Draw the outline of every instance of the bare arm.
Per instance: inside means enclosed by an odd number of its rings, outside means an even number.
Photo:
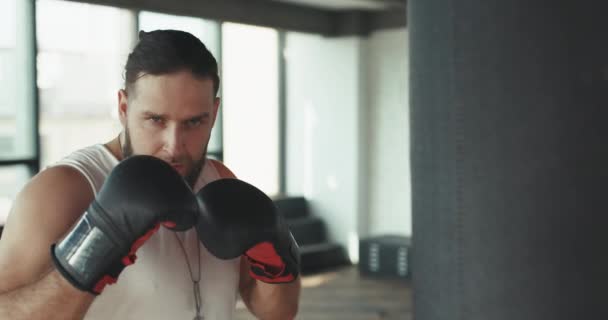
[[[82,319],[86,313],[94,297],[93,295],[79,290],[75,288],[70,284],[56,271],[52,270],[38,281],[0,295],[0,319],[7,319],[20,320],[30,319],[34,320],[41,319],[49,320],[70,319]]]
[[[299,277],[292,282],[281,284],[269,284],[253,279],[249,274],[250,264],[245,258],[241,258],[241,265],[240,292],[243,301],[247,307],[257,318],[265,320],[287,320],[294,319],[297,313],[301,286],[301,282]]]
[[[33,178],[19,194],[15,200],[0,242],[0,319],[50,319],[82,319],[93,299],[93,295],[78,290],[63,278],[52,266],[50,258],[50,246],[66,234],[74,223],[84,212],[93,198],[93,193],[85,178],[72,168],[59,167],[46,170]]]

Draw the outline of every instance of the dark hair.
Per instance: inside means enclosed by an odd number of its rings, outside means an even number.
[[[202,78],[210,78],[213,82],[215,96],[218,93],[220,80],[218,74],[218,68],[217,61],[206,47],[198,38],[187,32],[175,30],[156,30],[151,32],[139,31],[139,41],[128,57],[125,69],[125,89],[129,90],[138,78],[146,74],[158,75],[167,74],[184,70],[189,70],[196,76]]]

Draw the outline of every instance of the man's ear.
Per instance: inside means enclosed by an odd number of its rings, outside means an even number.
[[[118,113],[120,121],[124,128],[125,124],[126,126],[127,118],[128,100],[127,93],[125,89],[120,89],[118,92]]]

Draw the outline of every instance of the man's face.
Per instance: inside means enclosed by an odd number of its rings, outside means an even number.
[[[181,71],[165,75],[145,75],[136,81],[133,92],[129,92],[129,98],[124,90],[119,91],[119,115],[125,131],[125,137],[122,148],[124,158],[133,155],[150,155],[161,159],[172,165],[176,170],[193,185],[204,162],[207,147],[219,105],[219,98],[214,97],[213,80],[196,78],[190,71]]]

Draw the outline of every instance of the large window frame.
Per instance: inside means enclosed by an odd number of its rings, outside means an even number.
[[[32,64],[29,69],[32,70],[31,78],[35,80],[30,83],[33,94],[33,102],[31,118],[32,123],[33,149],[33,153],[31,157],[8,159],[0,159],[0,167],[6,167],[18,165],[26,166],[31,176],[33,176],[40,171],[41,162],[39,120],[40,114],[39,97],[37,85],[37,81],[36,59],[38,52],[37,48],[36,29],[36,9],[37,1],[19,1],[19,5],[25,6],[27,10],[27,20],[25,23],[28,30],[28,37],[24,41],[30,42],[31,46],[31,58],[27,60]],[[279,44],[278,48],[279,52],[279,66],[278,70],[279,74],[278,90],[279,94],[279,143],[278,158],[279,195],[284,194],[286,190],[286,160],[285,151],[286,115],[285,83],[286,77],[284,50],[285,48],[285,30],[277,30],[279,35]],[[214,129],[219,140],[219,148],[208,152],[209,156],[213,157],[221,161],[224,157],[223,124],[222,108],[220,108]],[[217,33],[219,48],[219,53],[216,58],[220,67],[220,80],[222,77],[221,73],[222,67],[222,29],[220,26]],[[133,10],[136,19],[135,27],[137,29],[132,31],[137,33],[139,29],[139,22],[137,18],[141,10]],[[222,97],[222,89],[220,85],[218,96]],[[220,20],[214,20],[220,25],[225,22]]]
[[[31,120],[29,127],[33,131],[28,133],[31,135],[33,146],[31,146],[32,152],[31,156],[8,158],[0,158],[0,167],[19,166],[25,166],[33,177],[40,169],[40,156],[39,121],[39,112],[38,93],[36,81],[37,77],[36,60],[37,54],[35,25],[36,7],[34,1],[17,1],[18,11],[24,14],[17,16],[17,26],[23,28],[25,35],[25,39],[18,39],[26,42],[25,45],[29,48],[31,48],[30,52],[26,57],[26,64],[25,69],[31,73],[25,77],[34,80],[27,84],[32,87],[26,88],[32,95],[31,106],[25,106],[30,108],[31,114]],[[20,21],[20,17],[25,17],[25,21]]]

